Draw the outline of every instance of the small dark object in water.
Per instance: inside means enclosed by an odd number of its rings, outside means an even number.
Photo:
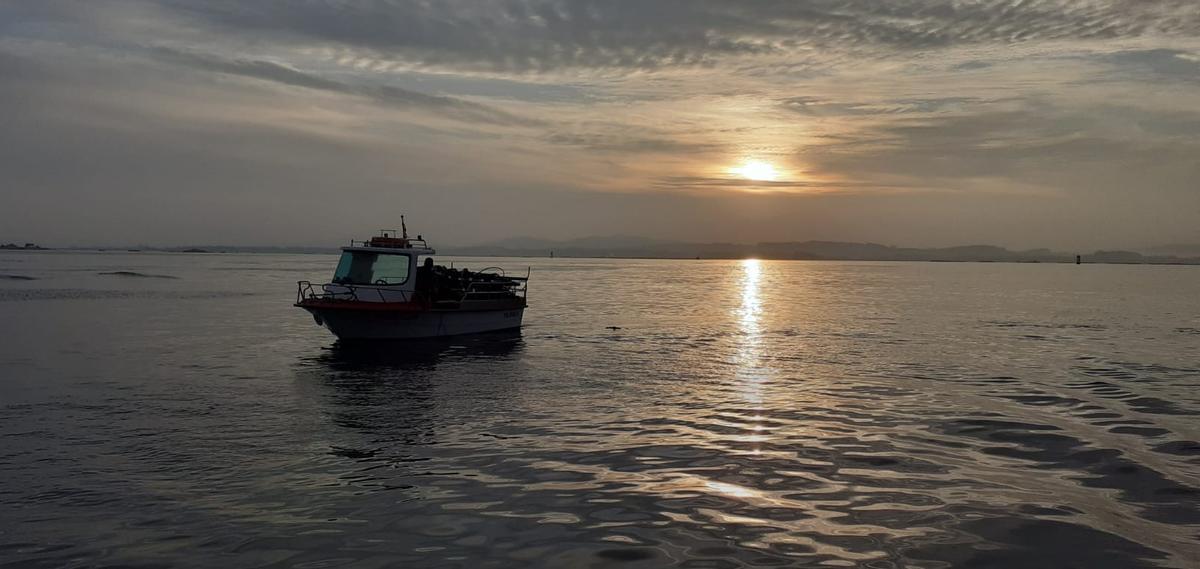
[[[142,273],[131,271],[125,271],[120,271],[102,272],[96,273],[103,276],[134,277],[139,278],[175,279],[179,277],[168,275],[152,274]]]
[[[649,548],[621,548],[619,549],[607,549],[597,552],[596,556],[604,559],[622,562],[631,562],[654,558],[653,552],[646,550]]]
[[[614,326],[607,326],[606,328],[610,330],[620,330],[621,328],[622,327]]]

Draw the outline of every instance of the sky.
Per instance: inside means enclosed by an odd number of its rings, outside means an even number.
[[[303,0],[0,0],[0,240],[64,245],[162,244],[329,245],[398,225],[400,214],[435,244],[462,245],[518,236],[562,239],[608,234],[709,242],[840,240],[923,247],[972,244],[1083,250],[1200,242],[1200,7],[1195,0],[795,0]]]

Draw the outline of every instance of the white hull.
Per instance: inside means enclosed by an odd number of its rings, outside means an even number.
[[[431,338],[488,332],[519,328],[522,322],[524,307],[503,310],[468,311],[464,310],[433,310],[406,312],[381,311],[331,310],[308,308],[323,326],[342,340],[373,339],[378,340]]]

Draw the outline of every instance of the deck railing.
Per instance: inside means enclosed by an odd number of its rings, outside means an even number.
[[[409,238],[402,239],[396,238],[388,238],[395,239],[396,243],[385,243],[377,241],[378,238],[364,240],[350,240],[350,247],[367,247],[391,249],[428,249],[429,245],[425,239]],[[403,245],[399,244],[402,240]]]
[[[409,292],[399,289],[365,285],[339,284],[330,284],[314,285],[308,281],[298,281],[296,304],[306,300],[380,302],[407,302],[411,300]],[[330,290],[335,286],[339,290]],[[398,292],[399,298],[395,298]]]
[[[459,301],[493,299],[498,295],[504,297],[510,294],[526,300],[528,285],[528,277],[503,277],[511,282],[506,283],[502,281],[472,281],[468,285]]]

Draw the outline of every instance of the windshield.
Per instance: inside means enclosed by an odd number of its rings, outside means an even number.
[[[352,251],[344,251],[333,276],[333,282],[339,284],[372,284],[393,285],[405,283],[408,278],[410,262],[410,256],[402,254],[380,254],[372,252]]]

